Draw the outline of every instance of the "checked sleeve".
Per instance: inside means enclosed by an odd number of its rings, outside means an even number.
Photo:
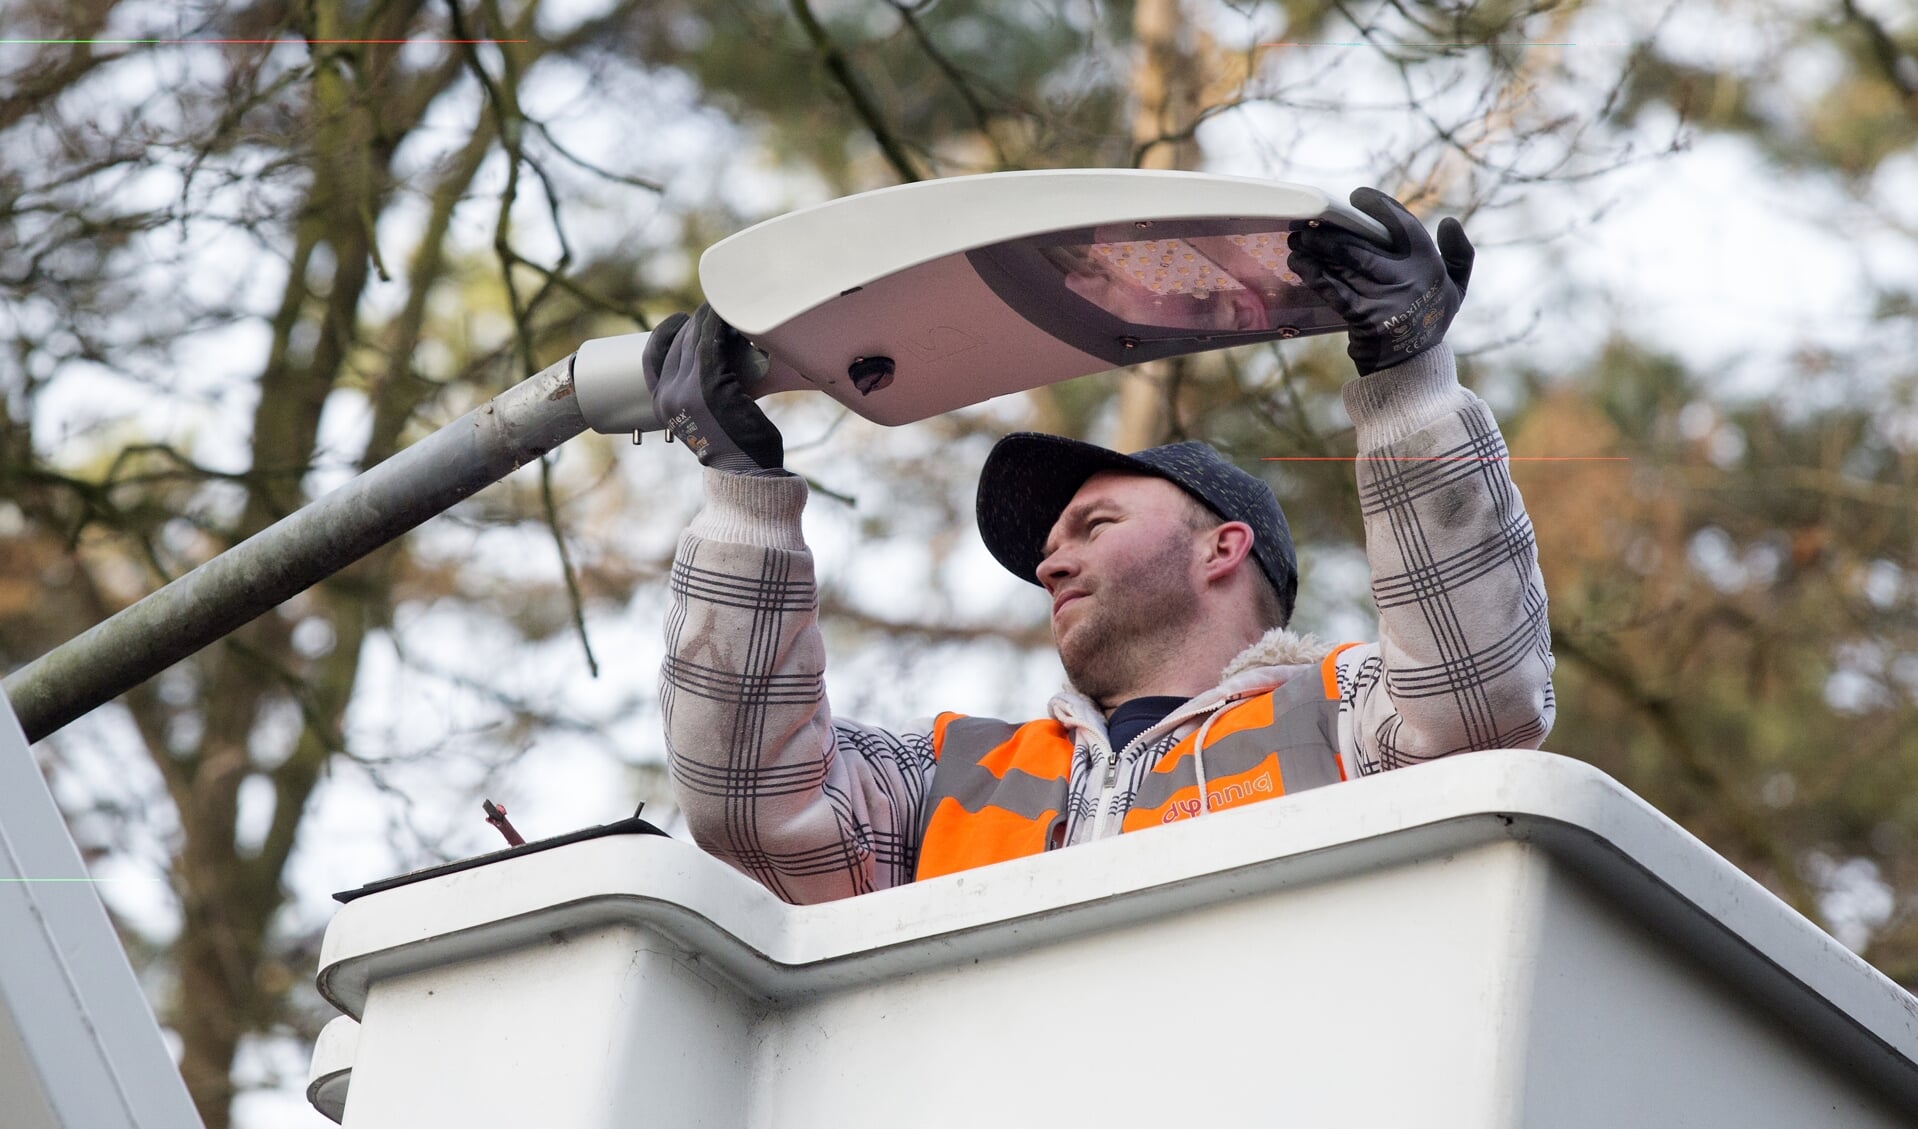
[[[1342,746],[1356,752],[1358,773],[1368,774],[1470,750],[1539,747],[1550,730],[1555,712],[1547,602],[1531,523],[1510,474],[1508,452],[1488,405],[1457,383],[1451,349],[1443,344],[1403,364],[1348,383],[1344,397],[1358,435],[1357,475],[1373,594],[1380,618],[1380,642],[1339,655]]]
[[[710,469],[705,472],[706,504],[679,543],[672,574],[661,699],[669,761],[683,813],[697,843],[791,903],[814,903],[909,883],[916,863],[915,837],[934,763],[930,728],[893,732],[832,719],[824,691],[824,650],[819,628],[812,556],[801,539],[799,518],[807,496],[804,480],[791,475],[738,475]]]

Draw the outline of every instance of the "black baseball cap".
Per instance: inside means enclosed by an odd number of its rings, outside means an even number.
[[[1019,578],[1037,584],[1036,568],[1044,558],[1044,540],[1079,488],[1095,474],[1108,471],[1148,475],[1171,481],[1225,520],[1245,522],[1255,534],[1252,556],[1279,596],[1281,606],[1289,617],[1297,591],[1297,562],[1289,526],[1274,494],[1262,480],[1238,468],[1205,441],[1189,441],[1156,447],[1129,455],[1061,436],[1024,432],[1003,437],[990,453],[980,476],[976,505],[978,525],[985,544],[999,562]]]

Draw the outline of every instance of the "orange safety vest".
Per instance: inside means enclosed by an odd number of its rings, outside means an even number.
[[[916,878],[923,879],[1046,851],[1064,822],[1074,744],[1068,729],[1052,718],[1020,724],[948,713],[935,722],[934,751],[938,762],[926,808]],[[1204,752],[1208,809],[1217,811],[1346,779],[1337,741],[1338,687],[1334,662],[1343,645],[1321,662],[1321,679],[1296,678],[1273,690],[1226,708],[1209,727]],[[1199,815],[1198,778],[1193,758],[1196,729],[1169,748],[1150,769],[1122,823],[1123,833]]]

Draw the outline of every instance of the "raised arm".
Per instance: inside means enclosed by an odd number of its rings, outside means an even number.
[[[910,882],[915,864],[915,836],[933,763],[929,732],[891,732],[833,720],[824,693],[824,650],[818,626],[813,560],[801,537],[800,518],[807,496],[805,481],[784,471],[780,435],[744,389],[753,360],[749,345],[705,306],[690,319],[680,314],[662,323],[649,343],[644,365],[658,416],[705,465],[705,504],[680,541],[673,567],[661,699],[669,761],[680,803],[696,842],[790,902],[813,903]]]
[[[1351,202],[1384,224],[1394,238],[1389,248],[1326,227],[1294,235],[1294,269],[1345,316],[1351,329],[1348,350],[1361,375],[1343,393],[1358,437],[1358,479],[1373,593],[1380,617],[1380,642],[1340,655],[1342,719],[1363,774],[1465,751],[1540,745],[1554,717],[1549,622],[1532,527],[1510,475],[1508,452],[1488,405],[1458,383],[1451,349],[1441,342],[1468,286],[1474,254],[1456,220],[1442,221],[1436,245],[1411,214],[1384,194],[1361,188]]]

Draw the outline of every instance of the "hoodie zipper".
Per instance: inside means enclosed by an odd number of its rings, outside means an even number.
[[[1095,821],[1092,839],[1097,840],[1105,838],[1110,834],[1108,828],[1111,818],[1112,797],[1116,789],[1119,764],[1123,753],[1131,748],[1146,737],[1148,730],[1135,737],[1122,748],[1113,748],[1108,744],[1106,768],[1097,803]]]
[[[1210,711],[1214,707],[1203,707],[1191,713],[1191,702],[1174,710],[1157,724],[1140,733],[1123,747],[1114,750],[1107,744],[1106,768],[1097,803],[1092,840],[1107,838],[1113,833],[1110,827],[1114,814],[1111,810],[1122,756],[1144,741],[1155,740],[1193,718]]]

